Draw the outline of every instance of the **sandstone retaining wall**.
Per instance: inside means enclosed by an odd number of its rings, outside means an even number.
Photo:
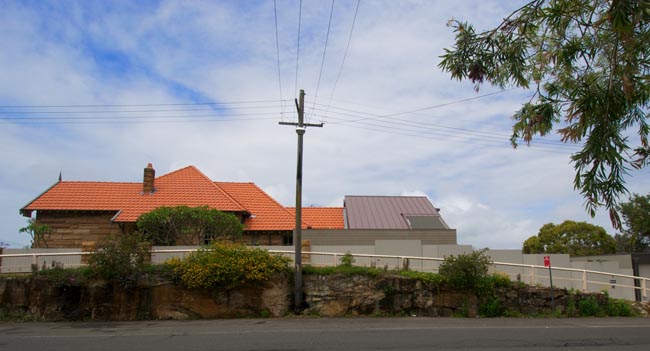
[[[48,281],[46,277],[20,277],[0,278],[0,313],[9,318],[48,320],[129,320],[217,318],[283,316],[292,311],[292,283],[288,277],[279,275],[267,282],[249,285],[234,289],[182,289],[170,281],[158,278],[140,282],[137,288],[129,290],[115,288],[103,281],[92,281],[81,285],[73,282],[59,283]],[[385,276],[379,277],[339,275],[307,275],[303,277],[305,302],[303,313],[307,315],[329,316],[380,315],[441,316],[464,315],[473,317],[478,315],[480,306],[485,303],[472,294],[446,290],[401,276]],[[497,288],[494,298],[498,300],[498,305],[509,311],[529,315],[551,313],[551,291],[547,288],[514,286],[505,288]],[[556,311],[563,312],[569,303],[569,295],[565,289],[555,289],[554,294]],[[588,296],[594,296],[602,307],[608,302],[605,294],[578,294],[573,297],[575,303]]]

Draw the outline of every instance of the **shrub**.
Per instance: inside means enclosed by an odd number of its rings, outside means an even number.
[[[467,254],[461,254],[456,256],[452,255],[446,258],[439,268],[439,273],[446,278],[449,287],[460,290],[471,291],[476,291],[479,286],[481,279],[487,277],[488,269],[492,262],[486,254],[485,249]]]
[[[341,264],[342,266],[347,267],[351,267],[356,261],[351,253],[348,250],[345,255],[340,258]]]
[[[171,246],[176,245],[177,241],[196,242],[203,244],[216,239],[226,239],[231,240],[241,238],[243,227],[240,221],[235,215],[204,207],[190,207],[186,206],[168,207],[163,206],[140,216],[136,222],[138,230],[144,234],[146,239],[156,245],[164,245]]]
[[[103,244],[96,253],[90,256],[89,261],[89,265],[93,272],[99,277],[124,288],[130,288],[135,286],[139,277],[150,261],[150,244],[144,241],[141,235],[135,233],[128,235],[124,235],[117,239],[113,238]]]
[[[607,315],[612,316],[629,317],[634,315],[631,305],[627,301],[615,299],[608,299],[607,311]]]
[[[590,296],[579,301],[577,305],[578,309],[579,315],[583,317],[601,315],[602,311],[595,297]]]
[[[490,297],[483,303],[479,305],[479,314],[485,317],[499,317],[505,314],[505,309],[501,305],[500,300],[496,297]]]
[[[176,258],[167,262],[173,271],[174,277],[180,281],[183,286],[190,288],[212,288],[220,286],[231,288],[253,281],[264,281],[270,279],[273,274],[281,272],[287,272],[289,259],[284,257],[272,255],[265,250],[249,248],[241,244],[222,242],[213,242],[210,246],[204,247],[191,254],[183,260]]]

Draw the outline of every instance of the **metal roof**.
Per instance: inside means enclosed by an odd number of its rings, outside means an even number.
[[[450,229],[439,215],[438,211],[426,197],[406,196],[345,196],[344,204],[346,213],[347,228],[350,229]],[[416,226],[408,220],[420,216],[428,217],[423,221],[418,220]]]

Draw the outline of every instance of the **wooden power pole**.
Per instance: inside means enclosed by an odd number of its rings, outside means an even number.
[[[323,127],[322,123],[316,124],[304,123],[304,90],[300,89],[299,101],[295,100],[298,114],[298,123],[292,122],[279,122],[280,125],[288,125],[295,126],[298,138],[297,151],[297,165],[296,188],[296,195],[295,216],[296,222],[293,234],[295,271],[294,288],[294,310],[299,313],[302,303],[302,241],[301,237],[302,231],[302,171],[303,149],[303,137],[307,127]]]

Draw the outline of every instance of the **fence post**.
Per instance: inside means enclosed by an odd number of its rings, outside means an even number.
[[[587,274],[586,270],[583,270],[582,277],[582,289],[585,293],[587,290]]]
[[[39,270],[38,260],[38,256],[37,254],[33,254],[32,257],[31,269],[34,273],[35,272]]]
[[[335,252],[333,255],[334,263],[333,265],[334,267],[338,266],[338,256]]]
[[[301,242],[302,248],[302,252],[310,252],[311,250],[311,241],[309,240],[302,240],[302,244]],[[310,264],[311,262],[311,254],[302,254],[302,262],[305,264]]]
[[[529,267],[530,271],[530,285],[535,285],[535,276],[534,272],[535,268],[531,266]]]
[[[83,253],[92,252],[96,251],[96,242],[92,241],[84,241],[86,242],[82,242],[81,249],[82,253],[81,257],[81,265],[86,265],[88,264],[89,256],[88,254],[83,254]]]
[[[647,299],[647,291],[646,289],[647,287],[646,282],[647,284],[647,279],[643,279],[641,280],[642,296],[644,300]]]

